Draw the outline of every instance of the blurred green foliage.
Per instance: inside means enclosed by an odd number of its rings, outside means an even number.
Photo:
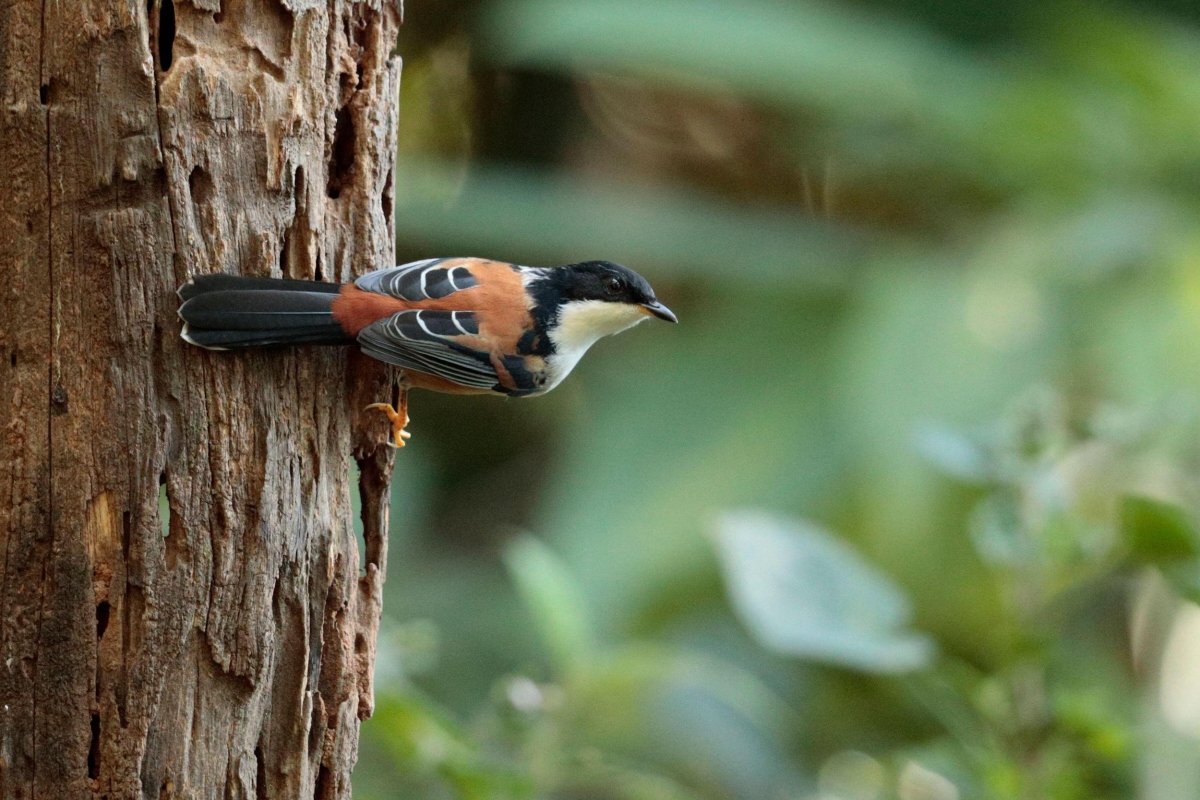
[[[410,445],[398,454],[376,715],[364,725],[355,797],[783,800],[1193,798],[1200,796],[1200,403],[1200,9],[1179,0],[1129,5],[1033,0],[422,0],[408,5],[396,208],[399,257],[480,255],[539,265],[608,257],[642,271],[683,321],[676,328],[648,324],[596,347],[561,388],[533,402],[413,395]]]

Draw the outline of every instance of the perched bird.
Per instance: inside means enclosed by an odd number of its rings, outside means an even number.
[[[489,393],[519,397],[543,394],[558,385],[598,339],[630,328],[650,316],[677,323],[677,317],[657,299],[649,283],[631,269],[606,261],[591,261],[550,268],[536,268],[476,258],[428,259],[369,273],[348,284],[214,274],[195,277],[178,290],[184,340],[212,351],[290,345],[357,345],[368,355],[403,369],[400,408],[382,403],[368,407],[384,411],[393,425],[393,446],[404,446],[408,386],[459,394]]]

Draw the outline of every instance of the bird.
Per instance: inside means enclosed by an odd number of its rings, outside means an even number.
[[[181,337],[190,344],[210,350],[227,351],[295,345],[356,346],[367,355],[402,369],[398,403],[375,403],[366,408],[385,412],[393,428],[389,445],[401,448],[408,437],[407,395],[409,387],[456,394],[491,394],[512,397],[540,396],[558,386],[595,342],[653,317],[676,323],[679,318],[659,300],[648,281],[629,268],[603,259],[551,267],[534,267],[480,258],[430,258],[372,271],[346,284],[310,280],[217,274],[196,275],[178,289]]]

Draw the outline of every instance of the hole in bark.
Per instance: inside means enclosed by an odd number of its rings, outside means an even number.
[[[281,603],[280,589],[282,581],[282,573],[276,575],[272,593],[271,605],[273,620],[277,631],[283,629],[283,617]]]
[[[266,800],[269,796],[266,786],[266,780],[264,756],[261,744],[255,748],[254,754],[256,762],[256,796],[258,800]]]
[[[100,602],[97,606],[96,610],[97,630],[97,640],[101,640],[109,624],[110,608],[110,603],[106,600]]]
[[[314,794],[314,800],[325,800],[331,796],[330,773],[327,767],[322,763],[319,768]]]
[[[162,538],[167,539],[171,533],[171,510],[167,488],[167,476],[165,472],[160,475],[158,504]]]
[[[343,189],[353,181],[355,166],[355,125],[350,108],[343,107],[337,111],[334,138],[329,169],[328,196],[333,199],[337,199]]]
[[[323,700],[318,689],[313,696],[313,704],[308,737],[308,752],[314,757],[321,752],[322,741],[322,733],[324,729],[323,708]],[[316,665],[319,670],[319,659],[320,647],[315,649]]]
[[[360,633],[356,635],[355,644],[355,653],[362,654],[367,651],[367,642],[365,637]]]
[[[61,84],[61,82],[52,78],[39,87],[39,98],[43,106],[53,105],[57,103]]]
[[[353,524],[359,556],[358,571],[359,577],[364,577],[370,564],[379,565],[379,535],[373,531],[378,524],[375,520],[378,510],[373,499],[375,495],[372,489],[375,483],[376,466],[372,458],[356,459],[351,478],[358,487],[358,491],[352,498]],[[369,523],[373,534],[368,538],[367,533]]]
[[[385,455],[376,451],[360,458],[356,457],[354,465],[357,469],[357,496],[353,498],[356,502],[355,530],[360,548],[359,577],[366,575],[370,566],[381,571],[384,567],[388,520],[388,499],[391,472]],[[400,405],[401,392],[398,386],[392,386],[392,405],[396,407]]]
[[[301,165],[296,171],[294,181],[294,201],[295,209],[294,218],[298,218],[304,215],[306,211],[306,179],[304,169]]]
[[[366,569],[368,561],[367,554],[367,546],[363,521],[361,512],[354,517],[354,528],[358,553],[358,577],[364,577],[367,571]]]
[[[172,63],[173,55],[173,42],[175,35],[175,13],[173,0],[162,0],[161,6],[159,10],[158,29],[158,51],[161,71],[165,73],[169,71]]]
[[[323,281],[324,279],[323,271],[320,252],[318,250],[315,260],[315,281]]]
[[[194,204],[198,206],[209,204],[215,197],[215,186],[211,175],[202,167],[196,165],[191,172],[188,180],[189,190]]]
[[[87,760],[88,778],[95,779],[99,777],[100,757],[99,747],[100,729],[100,718],[98,713],[91,714],[91,740]]]
[[[390,226],[393,218],[394,200],[394,169],[388,173],[381,198],[381,207],[385,219]]]
[[[291,234],[291,226],[284,228],[282,236],[282,241],[280,250],[279,265],[281,273],[284,278],[289,278],[293,277],[289,271],[289,257]]]
[[[224,19],[223,10],[223,3],[219,4],[219,10],[213,14],[213,19],[214,23],[220,24]]]
[[[52,391],[51,400],[52,412],[58,415],[66,413],[69,407],[69,396],[65,388],[61,384],[57,384]]]
[[[10,363],[12,367],[16,367],[18,362],[18,356],[15,350],[11,355],[10,359]]]

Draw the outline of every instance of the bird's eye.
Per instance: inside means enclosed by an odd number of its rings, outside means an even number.
[[[615,293],[620,292],[623,287],[622,281],[619,278],[613,277],[608,280],[608,286],[609,290]]]

